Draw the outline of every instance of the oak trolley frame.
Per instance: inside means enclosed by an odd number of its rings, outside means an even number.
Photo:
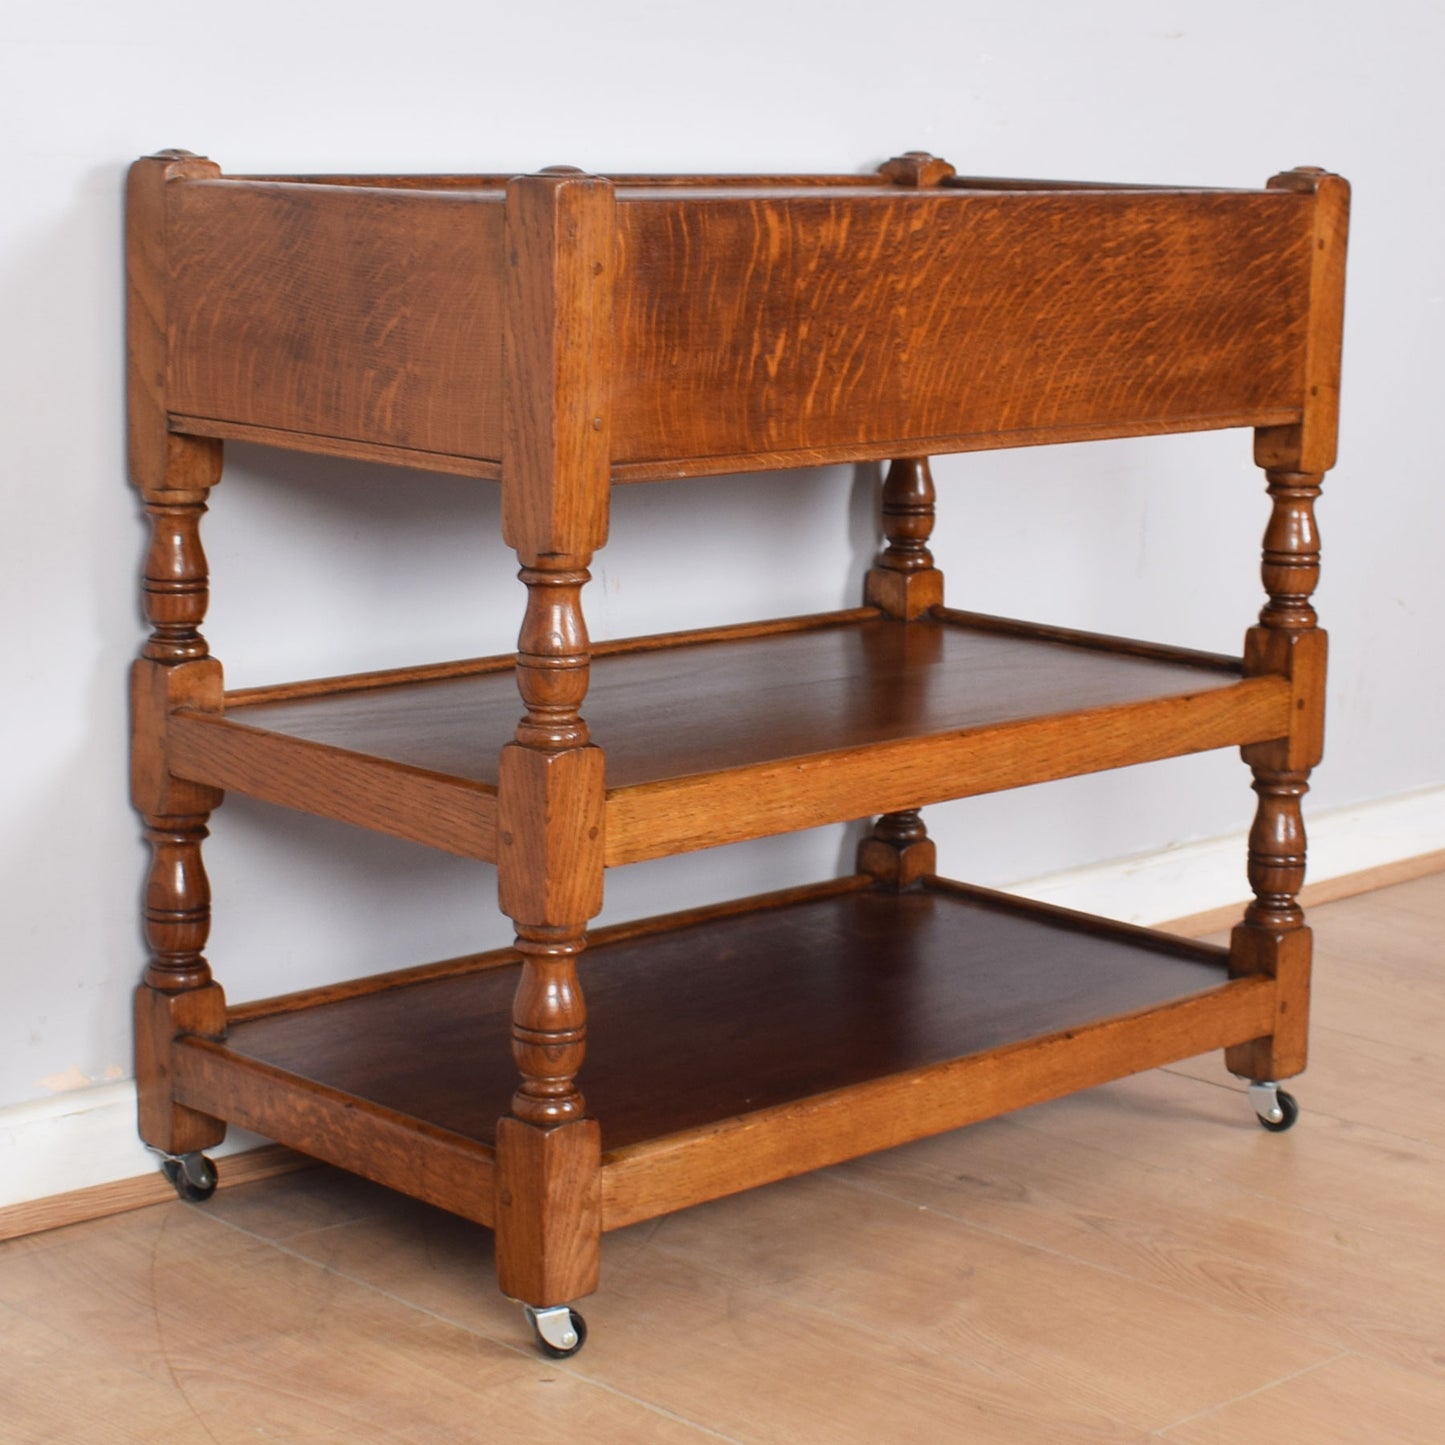
[[[493,1228],[500,1288],[524,1304],[545,1351],[570,1354],[586,1333],[571,1304],[595,1289],[604,1231],[1219,1047],[1268,1128],[1288,1128],[1297,1109],[1276,1084],[1305,1067],[1311,937],[1297,902],[1305,865],[1301,799],[1322,750],[1325,640],[1310,602],[1320,565],[1312,508],[1335,450],[1348,186],[1308,167],[1244,191],[981,180],[914,152],[861,177],[602,177],[562,168],[516,177],[228,177],[205,158],[169,151],[135,163],[128,192],[130,471],[153,525],[143,588],[151,634],[133,671],[133,795],[154,855],[144,894],[150,961],[135,1002],[141,1131],[183,1196],[205,1198],[216,1179],[206,1155],[231,1121]],[[516,655],[228,693],[201,631],[209,587],[198,526],[229,438],[500,481],[503,531],[526,591]],[[1266,605],[1234,658],[950,610],[931,553],[932,453],[1247,426],[1273,502],[1262,551]],[[919,809],[938,801],[1222,746],[1240,746],[1259,795],[1247,865],[1254,896],[1225,950],[1022,901],[941,879]],[[203,955],[211,905],[200,847],[227,789],[495,863],[513,948],[229,1009]],[[884,459],[883,545],[856,610],[591,646],[580,602],[615,484]],[[609,866],[865,816],[875,819],[849,878],[589,934]]]

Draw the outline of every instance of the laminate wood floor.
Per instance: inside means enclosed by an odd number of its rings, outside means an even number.
[[[175,1202],[0,1244],[0,1440],[4,1445],[279,1440],[314,1442],[915,1442],[1171,1442],[1175,1445],[1438,1445],[1445,1431],[1445,873],[1315,909],[1318,955],[1313,1067],[1294,1087],[1305,1113],[1292,1133],[1266,1134],[1216,1055],[616,1233],[604,1245],[603,1290],[585,1304],[592,1339],[574,1361],[549,1362],[534,1355],[518,1312],[494,1291],[490,1233],[331,1170],[315,1169],[225,1191],[203,1207]]]

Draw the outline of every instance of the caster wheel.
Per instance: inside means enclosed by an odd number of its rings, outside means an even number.
[[[1282,1132],[1292,1127],[1299,1117],[1299,1106],[1294,1097],[1273,1082],[1267,1081],[1248,1082],[1248,1094],[1261,1126],[1272,1132]]]
[[[202,1202],[209,1199],[216,1190],[218,1178],[214,1163],[202,1153],[195,1152],[176,1156],[168,1156],[162,1159],[162,1172],[175,1189],[180,1199],[193,1202]]]
[[[1280,1117],[1273,1119],[1262,1114],[1258,1115],[1260,1126],[1272,1132],[1283,1132],[1291,1128],[1299,1117],[1299,1105],[1295,1098],[1287,1092],[1280,1090],[1275,1094],[1275,1100]]]
[[[533,1329],[538,1347],[543,1354],[552,1359],[564,1359],[576,1355],[581,1349],[587,1338],[586,1322],[579,1313],[565,1306],[540,1309],[524,1306],[524,1312]]]

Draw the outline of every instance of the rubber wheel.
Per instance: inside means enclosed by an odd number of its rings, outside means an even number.
[[[533,1325],[538,1347],[545,1356],[554,1359],[565,1359],[574,1356],[581,1350],[587,1339],[587,1326],[584,1318],[575,1310],[569,1310],[571,1324],[577,1336],[576,1343],[566,1348],[556,1346],[545,1340]]]
[[[218,1178],[214,1163],[204,1155],[198,1154],[181,1158],[167,1158],[162,1161],[162,1171],[182,1200],[193,1202],[203,1202],[211,1198],[217,1187]]]
[[[1292,1095],[1282,1089],[1276,1092],[1276,1100],[1283,1117],[1278,1122],[1271,1121],[1261,1116],[1257,1116],[1262,1127],[1271,1132],[1283,1132],[1289,1129],[1296,1123],[1300,1112],[1298,1103]]]

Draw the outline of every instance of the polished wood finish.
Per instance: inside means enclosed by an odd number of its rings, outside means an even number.
[[[227,1042],[182,1042],[179,1096],[198,1109],[225,1102],[244,1125],[477,1219],[473,1191],[441,1183],[467,1148],[467,1170],[498,1148],[498,1218],[526,1189],[508,1182],[517,1174],[571,1181],[557,1187],[576,1192],[588,1173],[574,1161],[600,1151],[602,1226],[610,1229],[718,1194],[736,1162],[737,1189],[948,1128],[1133,1070],[1141,1056],[1157,1062],[1252,1037],[1272,1018],[1272,989],[1261,977],[1228,982],[1224,950],[931,878],[903,891],[876,889],[863,877],[603,931],[577,963],[588,995],[591,1041],[583,1074],[592,1120],[542,1155],[534,1136],[547,1134],[499,1116],[513,1085],[507,1055],[513,994],[531,963],[521,945],[454,966],[393,975],[292,1006],[234,1012]],[[403,1161],[370,1143],[375,1119],[408,1150]],[[555,1229],[555,1221],[522,1216],[523,1230]],[[544,1254],[576,1247],[565,1235],[550,1237]],[[595,1221],[597,1202],[587,1195],[576,1206]],[[521,1157],[505,1162],[509,1128]],[[431,1121],[408,1135],[399,1120]]]
[[[225,1032],[225,1001],[203,954],[210,927],[210,889],[201,855],[207,820],[222,796],[215,788],[173,776],[169,743],[170,720],[180,707],[217,714],[222,706],[222,675],[200,631],[209,599],[207,565],[199,529],[210,490],[221,477],[221,447],[216,440],[172,435],[168,423],[168,333],[174,317],[169,198],[178,184],[202,184],[220,172],[211,161],[177,150],[137,161],[127,180],[127,451],[130,479],[141,494],[151,533],[142,568],[142,602],[150,633],[131,672],[131,792],[152,855],[143,890],[143,929],[151,957],[134,1005],[140,1132],[149,1145],[178,1153],[208,1147],[224,1137],[223,1122],[175,1101],[173,1042],[182,1033],[216,1038]]]
[[[511,1055],[520,1080],[497,1130],[496,1228],[499,1284],[503,1291],[540,1306],[565,1302],[594,1291],[600,1266],[599,1133],[575,1078],[586,1057],[587,1011],[576,969],[590,921],[602,908],[604,857],[604,760],[580,711],[588,691],[591,648],[580,599],[592,553],[606,541],[609,493],[614,201],[612,182],[558,166],[507,186],[504,236],[502,432],[502,534],[519,557],[527,598],[512,675],[525,712],[498,755],[497,852],[500,908],[514,920],[520,968],[511,1005]]]
[[[308,1155],[340,1166],[402,1192],[416,1195],[482,1225],[494,1225],[495,1150],[490,1146],[302,1074],[271,1066],[262,1060],[249,1060],[246,1069],[234,1067],[235,1054],[226,1044],[189,1033],[177,1043],[174,1090],[197,1113],[215,1112],[240,1125],[298,1141]]]
[[[605,860],[610,865],[823,823],[1185,752],[1276,737],[1289,725],[1290,684],[1273,673],[1243,680],[1238,660],[943,612],[905,626],[866,612],[612,644],[590,653],[585,727],[606,752]],[[495,860],[499,758],[516,725],[518,677],[581,681],[583,648],[570,613],[545,611],[535,633],[559,639],[558,668],[502,660],[231,695],[224,718],[183,712],[172,719],[174,767],[186,777],[370,826],[469,856]],[[539,711],[526,726],[544,736],[557,725]]]
[[[1238,197],[1136,193],[1016,194],[891,187],[886,191],[729,194],[705,202],[672,191],[619,200],[618,390],[614,418],[621,463],[765,452],[851,457],[855,447],[928,438],[931,452],[953,449],[943,438],[1087,426],[1127,428],[1135,423],[1248,416],[1297,403],[1312,209],[1293,191]],[[1061,302],[1063,285],[1088,305]]]
[[[158,1203],[167,1185],[153,1175],[154,1207],[0,1246],[0,1321],[7,1361],[4,1433],[17,1441],[105,1441],[107,1445],[238,1438],[474,1440],[483,1398],[488,1438],[700,1445],[720,1439],[863,1442],[966,1438],[970,1445],[1059,1445],[1059,1441],[1420,1445],[1436,1438],[1445,1406],[1441,1232],[1445,1225],[1445,1050],[1441,1050],[1439,940],[1445,932],[1445,875],[1317,909],[1317,1041],[1302,1123],[1288,1136],[1263,1136],[1213,1055],[608,1235],[602,1291],[583,1306],[593,1337],[577,1362],[559,1365],[519,1348],[516,1311],[491,1288],[488,1232],[333,1170],[312,1169],[234,1189],[246,1157],[221,1160],[221,1191],[204,1209]],[[1398,1095],[1401,1031],[1410,1039],[1409,1117],[1383,1105]]]
[[[601,1232],[1217,1047],[1249,1078],[1286,1076],[1304,1065],[1310,942],[1297,902],[1303,876],[1302,794],[1322,748],[1325,645],[1310,600],[1319,572],[1313,507],[1336,434],[1347,187],[1306,167],[1251,192],[976,179],[913,151],[858,177],[595,176],[560,166],[516,177],[234,177],[181,152],[137,162],[129,186],[131,466],[153,528],[143,581],[151,633],[133,677],[134,795],[153,848],[146,923],[153,959],[138,999],[138,1063],[145,1137],[164,1148],[203,1148],[230,1119],[493,1228],[501,1288],[535,1306],[573,1301],[596,1286]],[[202,635],[207,583],[199,522],[228,437],[501,481],[502,528],[525,592],[515,655],[227,692]],[[937,508],[931,453],[1250,426],[1273,504],[1262,559],[1267,601],[1238,658],[949,610],[929,546]],[[512,948],[227,1011],[203,956],[210,905],[200,843],[223,790],[239,791],[496,863]],[[1226,952],[992,895],[941,879],[921,806],[1224,745],[1242,747],[1259,799],[1248,867],[1255,895]],[[611,484],[843,461],[888,462],[879,500],[883,540],[858,610],[593,645],[585,616],[589,565],[607,538]],[[871,818],[853,878],[596,932],[607,867],[821,824]]]
[[[1311,601],[1320,573],[1320,551],[1314,512],[1325,470],[1335,463],[1349,188],[1341,179],[1310,167],[1274,176],[1269,186],[1313,198],[1309,318],[1304,365],[1304,413],[1299,425],[1256,433],[1255,459],[1265,470],[1272,507],[1263,542],[1262,581],[1268,599],[1245,643],[1245,670],[1253,675],[1277,674],[1290,678],[1293,700],[1287,736],[1246,746],[1242,753],[1252,769],[1259,802],[1249,848],[1249,883],[1256,896],[1232,936],[1233,971],[1241,976],[1260,973],[1276,980],[1276,1015],[1269,1036],[1228,1052],[1229,1068],[1249,1078],[1289,1078],[1306,1068],[1312,938],[1296,899],[1304,881],[1306,841],[1301,803],[1311,770],[1322,758],[1327,641]]]
[[[860,873],[873,877],[880,885],[901,891],[937,871],[936,848],[917,809],[908,809],[886,814],[876,820],[869,835],[860,842],[857,855],[857,866]]]
[[[1328,338],[1306,332],[1317,193],[1286,184],[1264,192],[1179,192],[1148,188],[975,187],[860,177],[850,186],[757,178],[750,187],[698,178],[668,185],[556,172],[493,186],[423,188],[218,178],[168,188],[172,267],[169,412],[216,435],[299,434],[373,458],[387,446],[440,469],[487,474],[521,435],[507,417],[530,417],[527,446],[586,446],[622,480],[886,456],[911,437],[931,452],[1233,424],[1298,427],[1304,409],[1296,385],[1309,354],[1328,352]],[[582,367],[610,346],[615,359],[564,426],[544,443],[542,416],[517,395],[506,352],[527,368]],[[524,332],[541,351],[517,351],[517,271],[560,224],[570,239],[566,264],[545,276],[563,329]],[[1089,304],[1039,307],[1062,282]],[[587,337],[567,333],[589,316]]]
[[[885,478],[882,496],[882,521],[887,544],[865,578],[865,599],[891,617],[910,622],[943,603],[943,580],[927,544],[934,526],[936,494],[927,457],[894,459]]]
[[[500,195],[430,192],[420,208],[409,194],[354,188],[205,180],[168,187],[167,242],[171,263],[168,410],[173,413],[423,453],[499,458],[501,446],[503,208]]]

